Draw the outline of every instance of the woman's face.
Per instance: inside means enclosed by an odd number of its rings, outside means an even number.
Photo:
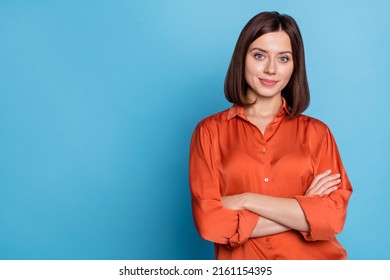
[[[248,85],[248,93],[249,101],[252,101],[257,98],[269,98],[282,95],[281,94],[282,89],[288,84],[294,68],[292,53],[292,49],[290,39],[286,32],[282,31],[276,31],[278,32],[267,33],[259,37],[250,45],[246,56],[245,69],[245,79]]]

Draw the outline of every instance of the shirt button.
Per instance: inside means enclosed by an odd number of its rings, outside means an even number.
[[[264,154],[266,152],[266,148],[264,147],[262,147],[261,150]]]
[[[269,182],[269,178],[264,178],[264,182],[268,183]]]

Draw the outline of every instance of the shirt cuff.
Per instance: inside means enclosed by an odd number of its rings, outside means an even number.
[[[309,225],[309,232],[301,232],[306,241],[324,240],[328,240],[334,237],[334,232],[330,230],[330,226],[327,213],[327,208],[323,200],[318,194],[314,196],[296,196],[295,198],[298,202],[304,212],[307,221]]]
[[[258,221],[259,217],[258,215],[252,212],[243,210],[239,210],[241,211],[238,211],[238,228],[236,234],[233,235],[229,240],[228,246],[231,248],[235,248],[240,246],[248,240],[254,229]]]

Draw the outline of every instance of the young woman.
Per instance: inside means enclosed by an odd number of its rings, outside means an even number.
[[[197,125],[191,141],[190,152],[190,183],[194,221],[201,237],[215,243],[215,259],[346,259],[347,253],[334,236],[342,230],[346,217],[347,207],[352,188],[346,174],[334,139],[328,127],[320,121],[302,114],[309,104],[309,91],[306,74],[303,42],[298,26],[292,17],[274,12],[263,12],[252,18],[245,26],[238,39],[225,80],[225,97],[233,104],[231,108],[206,118]]]

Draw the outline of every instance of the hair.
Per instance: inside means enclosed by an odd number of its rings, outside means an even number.
[[[253,17],[245,26],[241,32],[237,41],[227,72],[225,80],[224,89],[226,99],[230,102],[242,106],[247,106],[253,104],[248,102],[247,97],[247,90],[248,86],[245,79],[245,65],[246,57],[250,44],[264,34],[273,32],[282,31],[286,32],[290,39],[292,50],[294,69],[290,79],[286,87],[282,90],[282,94],[291,110],[290,115],[291,118],[295,117],[307,109],[310,101],[310,95],[306,71],[304,49],[302,37],[298,26],[296,22],[291,16],[274,12],[262,12]]]

